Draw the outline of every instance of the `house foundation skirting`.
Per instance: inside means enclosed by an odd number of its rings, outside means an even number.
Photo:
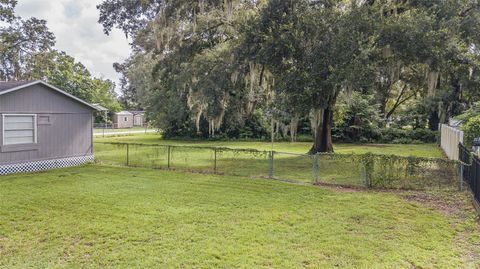
[[[52,159],[39,161],[25,162],[14,164],[0,165],[0,175],[3,175],[19,173],[25,173],[43,171],[53,169],[71,167],[85,164],[94,162],[94,155],[89,155],[87,156],[83,156],[62,158]]]

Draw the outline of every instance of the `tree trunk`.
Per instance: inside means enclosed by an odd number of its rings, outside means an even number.
[[[428,126],[430,130],[434,131],[438,131],[440,120],[438,114],[438,110],[436,109],[430,113],[428,121]]]
[[[311,154],[315,154],[321,152],[333,152],[333,148],[332,137],[331,133],[333,124],[333,106],[329,106],[328,108],[324,109],[323,118],[322,122],[316,127],[316,135],[314,139],[314,144],[309,152]]]
[[[393,81],[392,77],[386,85],[382,85],[382,84],[378,85],[376,89],[376,97],[379,107],[379,109],[380,115],[382,119],[378,123],[379,128],[382,128],[386,126],[386,122],[385,117],[387,113],[387,104],[389,100],[392,88]]]
[[[446,107],[446,122],[451,117],[461,114],[462,109],[461,102],[461,85],[460,80],[457,74],[453,73],[455,74],[452,74],[452,80],[451,84],[452,90],[451,96],[447,106]]]

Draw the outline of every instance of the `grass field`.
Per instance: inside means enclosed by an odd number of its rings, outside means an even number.
[[[214,147],[244,148],[262,150],[272,150],[271,142],[235,141],[206,141],[184,140],[164,140],[157,134],[140,134],[138,135],[113,137],[105,138],[96,138],[95,142],[114,142],[137,143],[172,145],[205,146]],[[444,157],[443,153],[439,147],[435,144],[410,144],[406,145],[402,144],[340,144],[336,143],[334,146],[336,153],[350,153],[361,154],[369,152],[380,154],[392,154],[404,156],[433,157]],[[277,151],[302,154],[307,153],[312,145],[312,142],[298,142],[294,143],[286,142],[274,142],[274,150]]]
[[[434,194],[349,191],[297,185],[274,181],[140,169],[107,167],[94,165],[35,174],[4,176],[0,180],[0,268],[83,268],[153,268],[398,268],[478,268],[480,259],[480,232],[476,218],[465,194]]]

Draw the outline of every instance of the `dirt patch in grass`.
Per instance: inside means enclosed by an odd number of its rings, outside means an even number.
[[[436,209],[446,214],[451,215],[457,215],[461,210],[465,210],[465,201],[463,197],[454,193],[442,193],[416,192],[406,192],[401,195],[408,201],[414,201],[419,203]]]
[[[334,184],[324,183],[320,182],[313,185],[318,186],[327,189],[332,190],[337,192],[346,193],[362,192],[367,191],[365,188],[357,186],[353,186],[343,185]]]
[[[437,191],[420,191],[404,190],[400,189],[396,190],[376,189],[366,189],[365,187],[359,186],[344,185],[332,184],[320,182],[313,185],[323,188],[338,192],[345,193],[368,192],[377,192],[398,194],[401,197],[407,201],[412,202],[416,202],[439,211],[449,216],[454,216],[461,217],[471,213],[472,209],[474,211],[473,202],[467,191],[461,192],[449,190]],[[480,229],[480,217],[479,215],[477,222]]]
[[[461,255],[463,260],[468,264],[473,264],[480,259],[480,242],[478,237],[474,235],[480,231],[480,217],[474,208],[472,199],[468,191],[463,192],[449,191],[439,191],[423,192],[417,191],[415,192],[405,192],[400,194],[400,196],[407,200],[419,203],[423,206],[431,208],[440,212],[445,215],[450,216],[452,228],[457,231],[454,240],[455,244],[461,247]],[[477,247],[471,247],[472,245]]]

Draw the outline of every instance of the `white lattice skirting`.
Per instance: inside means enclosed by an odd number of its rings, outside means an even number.
[[[59,168],[64,168],[69,167],[76,166],[88,163],[91,163],[95,160],[93,155],[88,156],[72,157],[46,160],[20,163],[16,164],[0,165],[0,175],[20,173],[36,172],[41,171]]]

